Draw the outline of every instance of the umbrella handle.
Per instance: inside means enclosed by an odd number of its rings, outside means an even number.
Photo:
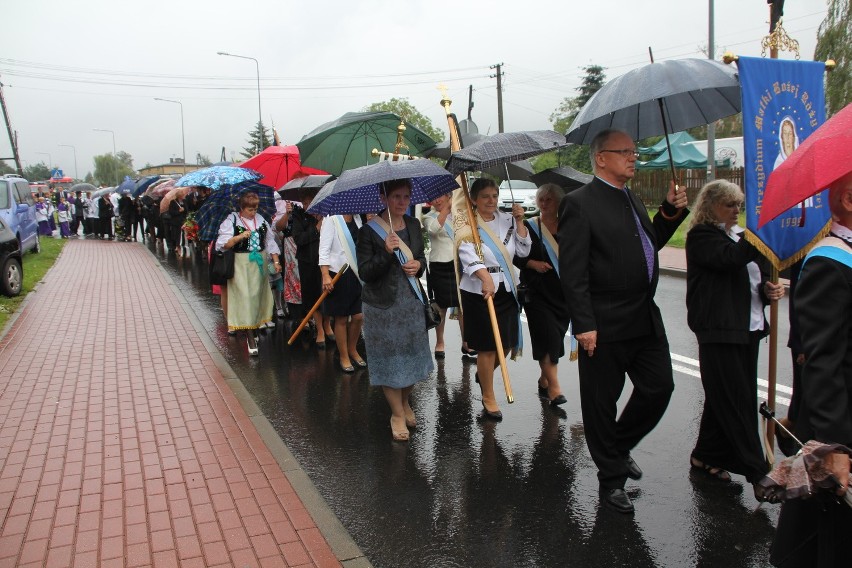
[[[514,198],[511,181],[509,172],[508,167],[508,162],[507,162],[505,163],[504,164],[504,169],[506,173],[506,178],[510,193],[510,197],[512,201],[512,202],[514,206]]]

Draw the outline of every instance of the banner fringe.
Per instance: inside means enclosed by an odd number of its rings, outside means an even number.
[[[815,245],[829,234],[832,221],[830,218],[825,226],[803,247],[790,257],[781,260],[770,247],[766,244],[754,233],[749,229],[745,229],[745,239],[761,252],[779,272],[784,270],[804,258],[807,254]]]

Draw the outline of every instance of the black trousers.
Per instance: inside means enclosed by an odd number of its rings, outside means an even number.
[[[774,541],[770,550],[770,562],[775,566],[782,568],[845,568],[849,566],[848,540],[852,530],[852,509],[829,494],[824,493],[816,497],[786,501],[782,506]]]
[[[111,217],[107,218],[98,218],[99,226],[98,233],[103,237],[107,238],[112,239],[113,235],[112,218]]]
[[[705,464],[743,475],[752,483],[758,481],[767,473],[769,468],[763,454],[762,442],[758,433],[757,388],[757,370],[760,334],[752,332],[749,344],[701,343],[699,347],[701,378],[705,393],[705,401],[697,441],[691,456]]]
[[[627,478],[626,459],[631,451],[657,424],[666,410],[674,388],[671,360],[667,337],[647,336],[619,342],[598,343],[593,356],[589,357],[585,350],[579,349],[579,366],[581,405],[586,441],[592,457],[598,469],[598,478],[602,488],[623,488]],[[617,402],[625,385],[625,375],[629,376],[633,386],[633,391],[620,417],[617,417]]]

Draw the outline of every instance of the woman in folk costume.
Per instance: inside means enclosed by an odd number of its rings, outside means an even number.
[[[357,350],[357,343],[360,337],[363,320],[361,298],[361,284],[358,278],[356,245],[358,232],[363,224],[358,216],[348,215],[336,215],[325,218],[320,233],[319,263],[322,276],[322,290],[329,292],[322,306],[324,316],[334,317],[334,335],[338,351],[338,364],[345,373],[353,373],[356,367],[363,368],[368,366]],[[332,280],[345,264],[351,267],[341,277],[336,284],[332,284]]]
[[[49,224],[48,217],[48,207],[44,197],[39,197],[38,202],[35,206],[35,216],[38,226],[39,235],[44,236],[52,236],[52,231]]]
[[[452,194],[447,194],[431,201],[432,211],[423,217],[423,225],[429,236],[430,244],[427,280],[430,296],[434,298],[440,309],[441,321],[436,328],[436,342],[434,354],[436,359],[444,359],[445,353],[444,332],[449,310],[459,308],[459,296],[454,263],[455,250],[453,237],[454,233],[451,224],[451,206]],[[463,341],[461,350],[463,357],[476,357],[476,351],[469,349],[467,343]],[[458,318],[459,324],[463,335],[463,318]]]
[[[461,242],[458,247],[458,264],[461,272],[460,286],[465,339],[470,347],[478,352],[476,381],[480,384],[485,417],[499,421],[503,418],[494,394],[493,375],[498,363],[495,343],[486,299],[491,297],[494,305],[503,349],[512,351],[515,356],[519,354],[522,342],[519,305],[516,290],[517,284],[512,262],[514,257],[524,258],[530,254],[531,241],[528,229],[524,224],[523,208],[518,204],[513,205],[511,215],[498,210],[498,189],[494,181],[487,179],[478,179],[471,185],[470,194],[476,209],[476,220],[482,242],[482,258],[478,255],[472,242]]]
[[[357,242],[358,273],[363,283],[362,291],[365,345],[371,359],[370,384],[382,387],[392,413],[390,423],[393,439],[397,441],[408,441],[410,428],[416,427],[416,417],[410,404],[410,396],[415,384],[427,378],[434,368],[424,316],[424,293],[417,279],[425,270],[426,264],[421,224],[415,219],[405,215],[411,201],[411,185],[408,179],[388,181],[380,198],[386,208],[359,230]]]
[[[529,297],[524,304],[534,359],[539,362],[541,374],[538,380],[538,391],[541,398],[548,401],[552,407],[567,403],[558,381],[558,361],[565,354],[564,339],[569,327],[570,319],[559,279],[559,245],[557,241],[558,209],[565,190],[554,184],[544,184],[536,192],[536,201],[541,214],[525,221],[532,238],[530,253],[526,258],[515,257],[514,264],[521,269],[520,282],[527,286]]]
[[[69,204],[66,201],[64,197],[59,197],[59,204],[57,208],[57,213],[61,238],[65,239],[69,238],[71,234],[70,229],[71,213]]]
[[[234,276],[228,282],[225,292],[228,296],[227,303],[227,318],[229,331],[244,330],[247,335],[247,342],[249,354],[255,357],[258,353],[255,334],[256,330],[271,320],[273,301],[272,292],[268,282],[267,255],[271,256],[274,268],[280,272],[279,250],[271,230],[265,219],[258,212],[259,198],[256,192],[247,192],[240,196],[238,213],[230,214],[220,226],[216,243],[216,251],[234,250]]]

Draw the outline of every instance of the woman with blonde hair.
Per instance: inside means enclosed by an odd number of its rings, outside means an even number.
[[[698,340],[701,378],[705,393],[705,401],[696,444],[690,456],[692,468],[718,481],[727,482],[731,480],[730,472],[742,474],[753,485],[768,472],[768,465],[758,433],[757,368],[759,341],[769,333],[763,305],[784,296],[784,287],[767,280],[760,264],[765,265],[765,258],[742,236],[743,230],[737,223],[744,196],[739,187],[725,180],[716,180],[705,185],[698,195],[686,241],[687,273],[686,303],[688,324]]]

